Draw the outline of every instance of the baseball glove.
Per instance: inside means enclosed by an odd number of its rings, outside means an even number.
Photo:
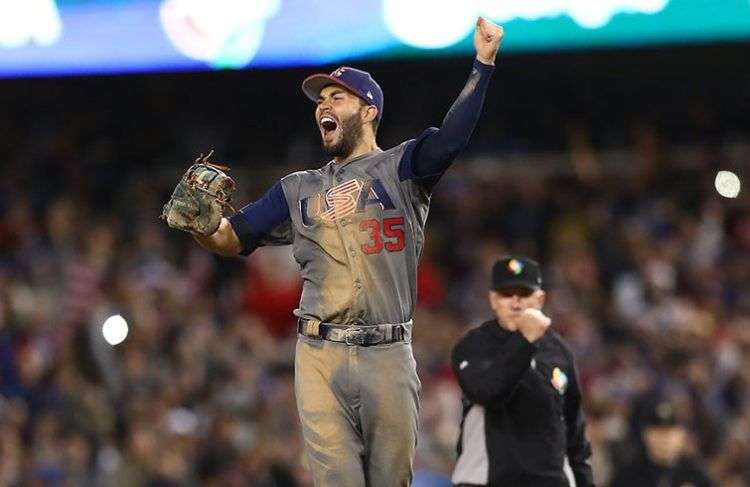
[[[231,208],[229,202],[235,189],[235,181],[226,174],[228,167],[208,162],[209,157],[213,154],[212,150],[207,156],[200,155],[186,172],[176,187],[168,202],[164,206],[160,218],[165,220],[170,227],[195,234],[206,236],[215,233],[219,226],[225,207]]]

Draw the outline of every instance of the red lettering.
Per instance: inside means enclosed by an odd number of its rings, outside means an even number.
[[[385,245],[385,249],[390,252],[394,252],[403,250],[405,245],[405,236],[403,228],[404,221],[404,217],[395,217],[393,218],[387,218],[383,220],[383,232],[385,236],[392,239],[395,238],[395,241],[386,241]]]
[[[367,231],[369,232],[370,242],[361,246],[362,251],[367,254],[374,254],[379,253],[382,249],[382,243],[380,235],[380,226],[378,220],[374,219],[362,220],[359,226],[360,230]]]
[[[392,252],[402,251],[405,248],[404,217],[392,217],[383,220],[383,234],[387,239],[384,245],[381,236],[381,226],[379,221],[375,219],[369,219],[361,221],[358,229],[369,232],[370,242],[361,245],[362,251],[367,254],[375,254],[380,252],[384,246],[387,251]]]

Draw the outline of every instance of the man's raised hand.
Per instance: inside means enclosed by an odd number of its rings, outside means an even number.
[[[497,52],[500,44],[504,36],[504,29],[501,27],[481,17],[478,17],[474,37],[474,44],[477,55],[476,58],[482,63],[490,65],[494,65]]]

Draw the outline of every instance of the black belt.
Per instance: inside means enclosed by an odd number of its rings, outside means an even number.
[[[412,322],[393,324],[365,325],[358,324],[337,325],[301,318],[298,321],[297,332],[308,337],[343,343],[350,345],[368,346],[392,343],[402,341],[406,338],[406,326]]]

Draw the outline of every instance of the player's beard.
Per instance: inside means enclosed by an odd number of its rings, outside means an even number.
[[[363,131],[363,127],[360,121],[359,113],[356,113],[346,119],[342,120],[340,125],[341,137],[338,142],[328,145],[323,141],[323,149],[328,156],[333,157],[347,158],[353,152],[361,138]]]

